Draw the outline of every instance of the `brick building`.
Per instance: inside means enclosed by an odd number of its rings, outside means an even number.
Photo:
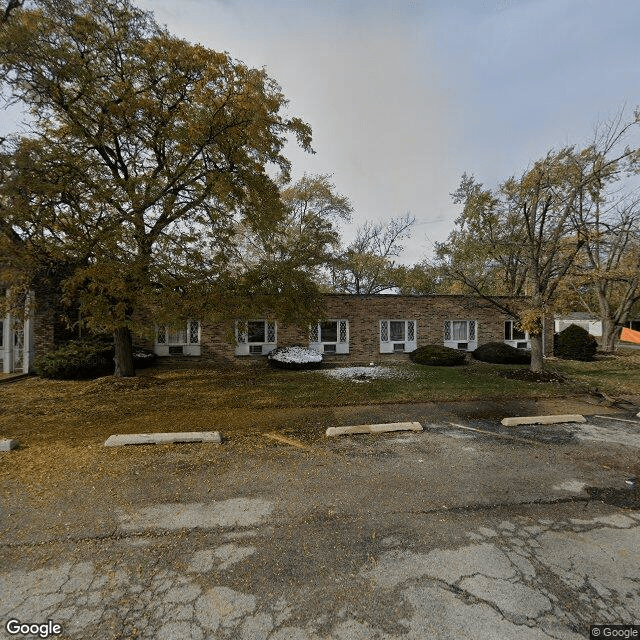
[[[206,324],[192,319],[179,328],[156,327],[154,342],[145,344],[161,356],[194,356],[214,364],[238,363],[247,358],[264,356],[277,347],[295,344],[308,346],[322,353],[329,362],[361,363],[380,362],[407,359],[406,354],[423,345],[438,344],[471,352],[483,343],[501,341],[520,348],[530,348],[529,336],[517,330],[513,318],[482,298],[459,295],[415,296],[327,294],[324,298],[324,316],[311,326],[302,328],[285,324],[268,314],[258,318],[241,319],[225,324]],[[553,321],[546,320],[544,335],[544,352],[551,348],[553,337]],[[509,308],[518,309],[525,305],[525,299],[504,297],[500,300]]]
[[[76,336],[78,332],[68,328],[63,318],[64,313],[58,294],[53,295],[47,285],[32,290],[26,297],[20,300],[15,308],[8,310],[4,316],[0,315],[0,372],[9,373],[31,372],[34,358],[38,355],[48,353]],[[0,286],[0,296],[7,296],[7,290]]]
[[[458,295],[416,296],[328,294],[324,296],[324,313],[318,322],[304,328],[286,324],[268,314],[260,318],[250,318],[215,324],[190,319],[181,327],[156,326],[153,339],[137,339],[136,344],[152,349],[161,357],[191,357],[212,365],[238,364],[256,357],[265,356],[276,347],[296,344],[308,346],[323,354],[326,361],[340,363],[363,363],[405,360],[409,352],[422,345],[437,344],[470,351],[487,342],[503,341],[519,348],[530,348],[529,336],[518,331],[513,318],[482,298]],[[26,302],[27,314],[16,313],[0,318],[0,354],[3,372],[25,372],[31,370],[34,357],[51,351],[74,336],[61,322],[62,313],[53,296],[45,291],[35,291]],[[548,320],[545,324],[544,346],[547,353],[553,338],[553,322]],[[523,298],[500,298],[508,308],[518,309],[526,303]]]

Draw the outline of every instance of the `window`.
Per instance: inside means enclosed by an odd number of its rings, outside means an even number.
[[[504,324],[504,341],[512,346],[521,349],[530,349],[529,334],[518,328],[518,323],[514,320],[506,320]]]
[[[319,326],[320,331],[319,334],[319,341],[322,342],[333,343],[337,343],[338,339],[338,321],[328,321],[326,322],[321,322]]]
[[[380,321],[380,353],[400,353],[413,351],[417,348],[416,337],[416,321],[412,320],[399,320],[385,319]]]
[[[235,325],[236,341],[237,343],[235,351],[236,355],[266,355],[276,348],[277,342],[277,329],[275,321],[265,320],[236,321]]]
[[[200,355],[200,322],[197,320],[189,320],[182,326],[160,325],[156,327],[156,336],[154,348],[155,353],[162,356],[171,355]]]
[[[326,320],[310,326],[310,348],[314,349],[320,353],[331,353],[344,354],[349,353],[349,339],[348,322],[345,318],[336,320]]]
[[[250,321],[246,324],[248,325],[247,334],[247,341],[249,344],[256,343],[266,343],[266,332],[265,321]]]
[[[199,344],[200,340],[200,323],[196,320],[189,320],[184,327],[173,327],[165,325],[158,326],[156,332],[156,344],[176,345]]]
[[[445,321],[444,326],[444,346],[458,349],[471,351],[477,349],[477,322],[474,320],[465,320],[453,319]]]
[[[505,323],[505,331],[504,329],[505,340],[523,340],[528,339],[527,334],[518,328],[517,322],[508,319]]]

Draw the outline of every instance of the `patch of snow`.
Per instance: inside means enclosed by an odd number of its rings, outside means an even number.
[[[578,493],[582,492],[587,485],[587,483],[577,480],[568,480],[554,486],[551,488],[555,491],[566,491],[574,493]]]
[[[394,368],[383,366],[354,366],[324,370],[319,373],[332,378],[342,380],[350,380],[354,382],[361,382],[375,379],[394,378],[400,378],[407,377],[407,372]]]
[[[322,355],[314,350],[307,348],[294,346],[280,348],[276,351],[269,354],[268,358],[279,362],[288,363],[297,363],[301,364],[313,362],[314,363],[322,362]]]

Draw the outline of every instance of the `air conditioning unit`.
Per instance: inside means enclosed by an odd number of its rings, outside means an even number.
[[[249,352],[250,354],[254,354],[261,355],[262,353],[262,345],[249,345]]]
[[[405,349],[405,344],[403,343],[394,343],[393,347],[393,351],[396,352],[404,353]]]
[[[184,351],[183,352],[183,347],[182,345],[178,346],[174,345],[175,346],[170,346],[168,347],[169,355],[183,355]]]
[[[468,349],[468,342],[463,342],[465,343],[457,343],[457,349],[467,351]]]
[[[336,345],[334,344],[325,344],[323,347],[323,352],[326,353],[331,353],[335,354],[336,352]]]
[[[516,347],[519,349],[525,349],[525,350],[529,348],[527,342],[517,342]]]

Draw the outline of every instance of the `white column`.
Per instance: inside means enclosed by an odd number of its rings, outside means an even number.
[[[12,333],[10,328],[12,322],[11,315],[7,314],[4,319],[3,326],[3,373],[10,373],[12,369]]]
[[[33,292],[30,290],[26,297],[25,304],[25,317],[23,329],[23,373],[30,373],[34,355],[35,342],[34,339],[34,321],[33,298]]]

